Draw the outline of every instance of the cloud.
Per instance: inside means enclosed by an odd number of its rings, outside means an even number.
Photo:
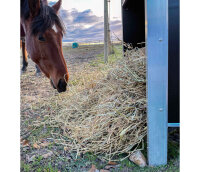
[[[72,14],[74,15],[74,23],[83,23],[87,24],[94,23],[101,21],[102,18],[100,17],[98,17],[92,13],[91,9],[89,9],[82,12],[78,12],[77,10],[74,10]]]
[[[96,16],[92,11],[93,10],[89,9],[82,11],[78,11],[78,10],[74,8],[70,10],[66,10],[62,8],[61,7],[60,14],[59,12],[60,17],[63,21],[65,26],[66,26],[66,34],[63,39],[64,41],[69,42],[75,42],[73,41],[80,42],[86,42],[103,41],[104,37],[104,21],[103,17]],[[121,39],[122,31],[121,21],[117,18],[114,18],[114,19],[110,21],[110,28],[112,37],[110,38],[114,39],[115,37],[112,33],[114,32],[115,35]],[[49,5],[52,5],[56,2],[49,2]]]

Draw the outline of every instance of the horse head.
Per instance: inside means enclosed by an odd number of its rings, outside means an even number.
[[[61,6],[61,0],[60,0],[51,7],[48,4],[46,0],[21,0],[21,23],[24,29],[25,33],[26,48],[31,59],[38,65],[41,70],[50,80],[53,87],[57,89],[59,93],[66,91],[67,84],[69,76],[68,74],[67,65],[64,58],[62,48],[62,38],[65,33],[64,25],[58,16],[58,12]]]

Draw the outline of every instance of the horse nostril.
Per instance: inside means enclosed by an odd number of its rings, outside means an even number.
[[[58,83],[58,87],[57,88],[58,92],[65,92],[66,90],[67,84],[64,79],[60,79]]]

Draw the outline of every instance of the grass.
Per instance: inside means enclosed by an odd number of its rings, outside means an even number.
[[[33,172],[31,171],[38,172],[58,172],[58,169],[56,167],[52,167],[54,166],[50,163],[49,163],[46,165],[42,166],[36,165],[37,163],[37,161],[34,161],[33,164],[29,164],[21,163],[21,171],[28,172]]]
[[[75,153],[70,155],[70,158],[66,156],[58,157],[55,159],[45,159],[40,156],[36,157],[32,163],[26,163],[22,161],[21,164],[21,171],[28,172],[35,171],[58,172],[58,170],[65,172],[65,171],[78,172],[88,171],[92,164],[94,164],[97,168],[98,169],[102,169],[106,166],[107,162],[104,162],[99,159],[96,155],[90,153],[86,153],[85,155],[80,156],[76,158],[76,154]],[[179,172],[179,149],[179,145],[180,144],[169,141],[168,144],[168,153],[169,157],[168,164],[163,166],[155,167],[149,167],[141,168],[136,165],[128,160],[128,159],[123,160],[122,162],[118,162],[118,167],[109,171],[114,172],[130,172],[134,171],[139,172],[159,172],[163,171],[168,172]]]
[[[122,57],[122,47],[121,45],[117,45],[113,47],[113,49],[114,53],[109,55],[108,58],[108,63],[111,64],[115,63],[116,61],[121,59]],[[104,62],[104,53],[101,53],[97,55],[96,60],[92,61],[91,63],[90,61],[90,66],[91,66],[95,67],[100,65],[101,64],[105,65]]]

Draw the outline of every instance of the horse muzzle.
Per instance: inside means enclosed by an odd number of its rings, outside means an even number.
[[[56,89],[58,89],[56,90],[60,93],[61,92],[65,92],[66,90],[67,84],[65,80],[64,79],[60,79],[58,83],[58,86],[57,87],[55,86],[53,81],[52,80],[51,78],[50,81],[50,82],[53,88]]]
[[[60,79],[58,83],[57,89],[59,93],[61,92],[65,92],[66,90],[67,84],[65,80],[64,79]]]

